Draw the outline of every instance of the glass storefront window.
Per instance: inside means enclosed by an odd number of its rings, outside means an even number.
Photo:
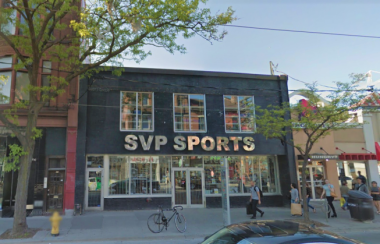
[[[241,174],[241,163],[240,161],[241,157],[228,157],[228,161],[229,179],[229,192],[233,194],[236,193],[242,193],[242,189]]]
[[[221,194],[221,167],[220,162],[223,158],[219,156],[212,156],[210,157],[204,157],[205,182],[205,194]]]
[[[127,162],[127,157],[125,156],[110,156],[109,159],[109,195],[122,195],[129,194],[129,165]]]
[[[149,180],[150,178],[150,166],[154,159],[153,157],[144,157],[132,156],[134,157],[129,157],[131,166],[131,171],[130,169],[131,175],[131,194],[149,194],[150,192]]]
[[[203,167],[203,163],[202,158],[201,156],[183,156],[183,167],[194,167],[201,168]]]
[[[171,157],[169,156],[158,156],[160,157],[153,157],[159,159],[152,162],[152,194],[171,194]]]
[[[263,192],[267,192],[271,193],[277,191],[277,188],[275,180],[276,179],[275,158],[273,157],[264,157],[262,162],[260,163],[261,167],[261,174],[262,190]]]
[[[347,182],[347,186],[351,189],[355,189],[355,185],[357,184],[356,179],[359,175],[359,173],[367,179],[367,185],[369,184],[367,175],[366,164],[363,162],[342,161],[337,163],[338,172],[340,177],[340,181],[344,180]]]

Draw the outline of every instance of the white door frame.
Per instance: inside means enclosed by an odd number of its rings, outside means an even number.
[[[205,184],[204,173],[204,169],[200,168],[172,168],[172,173],[171,171],[172,177],[172,205],[174,206],[176,205],[175,198],[175,180],[174,176],[175,176],[174,172],[177,171],[186,171],[186,200],[187,204],[185,205],[181,204],[181,206],[188,208],[204,208],[206,204],[205,203]],[[201,172],[201,180],[202,184],[201,188],[202,192],[202,204],[191,204],[191,196],[190,189],[191,191],[190,182],[190,171],[197,171]]]
[[[85,203],[84,209],[89,210],[103,210],[104,208],[104,172],[103,168],[88,168],[87,170],[86,168],[85,183],[86,181],[85,194],[85,198],[84,205]],[[88,182],[89,176],[89,172],[98,172],[100,171],[101,173],[101,184],[100,205],[102,206],[98,207],[88,207],[88,202],[89,180]]]

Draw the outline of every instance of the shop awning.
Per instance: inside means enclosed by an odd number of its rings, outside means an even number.
[[[377,156],[375,154],[371,153],[341,153],[343,154],[339,155],[339,159],[342,160],[346,161],[353,160],[377,160]],[[379,155],[378,153],[377,155]]]
[[[375,146],[377,158],[378,161],[380,161],[380,147],[379,142],[375,142]]]

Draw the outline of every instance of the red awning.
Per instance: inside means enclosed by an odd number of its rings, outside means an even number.
[[[375,146],[376,150],[377,160],[380,161],[380,146],[378,142],[375,142]]]
[[[377,160],[380,154],[377,151],[378,150],[376,147],[377,156],[375,154],[371,153],[341,153],[343,154],[339,155],[339,159],[342,160],[346,161],[353,160]],[[380,148],[379,149],[380,151]]]

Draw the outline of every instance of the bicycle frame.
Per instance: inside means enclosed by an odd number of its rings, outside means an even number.
[[[167,223],[169,223],[173,218],[175,216],[179,214],[177,211],[177,209],[165,209],[165,210],[160,207],[159,206],[160,212],[161,215],[162,213],[162,217],[160,218],[165,217],[164,211],[173,211],[173,215],[168,219],[167,220],[165,223],[165,227],[167,227]]]

